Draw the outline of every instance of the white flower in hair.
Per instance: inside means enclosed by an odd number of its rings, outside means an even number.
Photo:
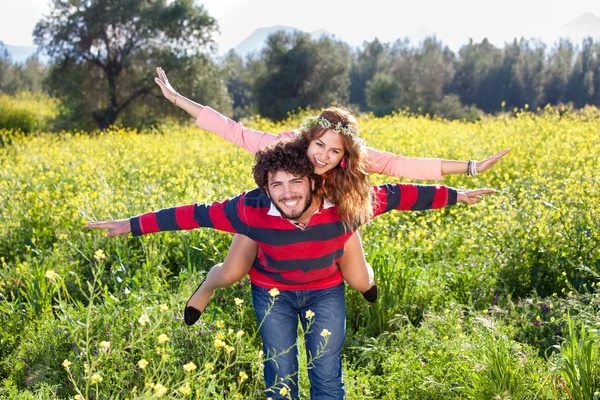
[[[301,125],[301,130],[305,131],[311,129],[314,125],[318,124],[324,129],[330,129],[337,133],[353,137],[358,139],[359,133],[359,129],[355,126],[351,125],[346,127],[343,125],[341,121],[334,125],[333,125],[327,119],[316,116],[312,116],[306,118]]]

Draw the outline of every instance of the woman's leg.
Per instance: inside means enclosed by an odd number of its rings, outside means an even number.
[[[372,267],[366,262],[359,233],[356,231],[345,244],[344,254],[339,263],[340,271],[348,284],[356,290],[360,291],[369,302],[375,302],[377,295],[377,288]]]
[[[201,312],[204,310],[212,295],[215,289],[229,286],[243,278],[250,270],[256,258],[258,245],[253,241],[244,235],[235,234],[228,253],[223,263],[218,264],[211,268],[205,279],[190,298],[185,307],[192,307]]]

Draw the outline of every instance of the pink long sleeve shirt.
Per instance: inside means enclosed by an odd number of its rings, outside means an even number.
[[[274,140],[293,137],[294,131],[286,131],[276,135],[244,127],[241,122],[236,122],[226,117],[209,107],[205,106],[196,118],[196,125],[203,129],[213,132],[228,141],[254,154]],[[368,172],[392,176],[423,180],[443,180],[440,158],[410,158],[384,151],[379,151],[368,147]]]

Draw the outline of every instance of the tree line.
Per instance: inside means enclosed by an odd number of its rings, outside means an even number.
[[[0,92],[13,93],[21,90],[44,91],[61,101],[62,107],[57,126],[61,128],[105,128],[115,123],[128,126],[152,125],[166,118],[185,118],[166,106],[152,78],[155,66],[163,66],[177,89],[188,97],[237,118],[257,114],[276,120],[284,119],[290,111],[308,107],[317,108],[336,103],[381,116],[402,109],[454,118],[477,119],[482,112],[490,113],[527,105],[532,108],[568,103],[578,108],[587,104],[600,106],[600,44],[589,38],[577,45],[563,38],[551,48],[536,40],[517,39],[500,49],[485,39],[478,44],[471,40],[456,53],[432,36],[416,46],[405,39],[385,44],[376,39],[357,49],[327,36],[314,41],[308,34],[277,32],[270,36],[263,50],[243,59],[232,50],[219,60],[215,59],[213,37],[218,29],[216,22],[203,7],[187,0],[148,0],[136,2],[74,0],[69,2],[53,2],[51,12],[35,25],[34,40],[38,47],[50,56],[50,64],[43,67],[35,56],[23,64],[13,64],[6,49],[0,41]]]

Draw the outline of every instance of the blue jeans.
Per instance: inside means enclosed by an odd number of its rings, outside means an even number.
[[[307,355],[308,373],[311,385],[310,394],[312,400],[331,399],[344,399],[344,386],[342,380],[342,365],[341,352],[345,337],[346,319],[346,309],[344,293],[344,282],[332,288],[319,290],[283,290],[275,297],[270,296],[269,290],[252,284],[253,302],[263,344],[264,361],[264,377],[267,390],[266,396],[275,399],[291,398],[298,399],[298,371],[299,367],[297,342],[298,338],[298,316],[303,327]],[[283,397],[279,391],[286,386],[289,390],[289,394]],[[327,343],[322,335],[325,329],[330,332]],[[309,310],[315,314],[312,318],[306,318]],[[268,310],[273,301],[273,306],[268,313]]]

